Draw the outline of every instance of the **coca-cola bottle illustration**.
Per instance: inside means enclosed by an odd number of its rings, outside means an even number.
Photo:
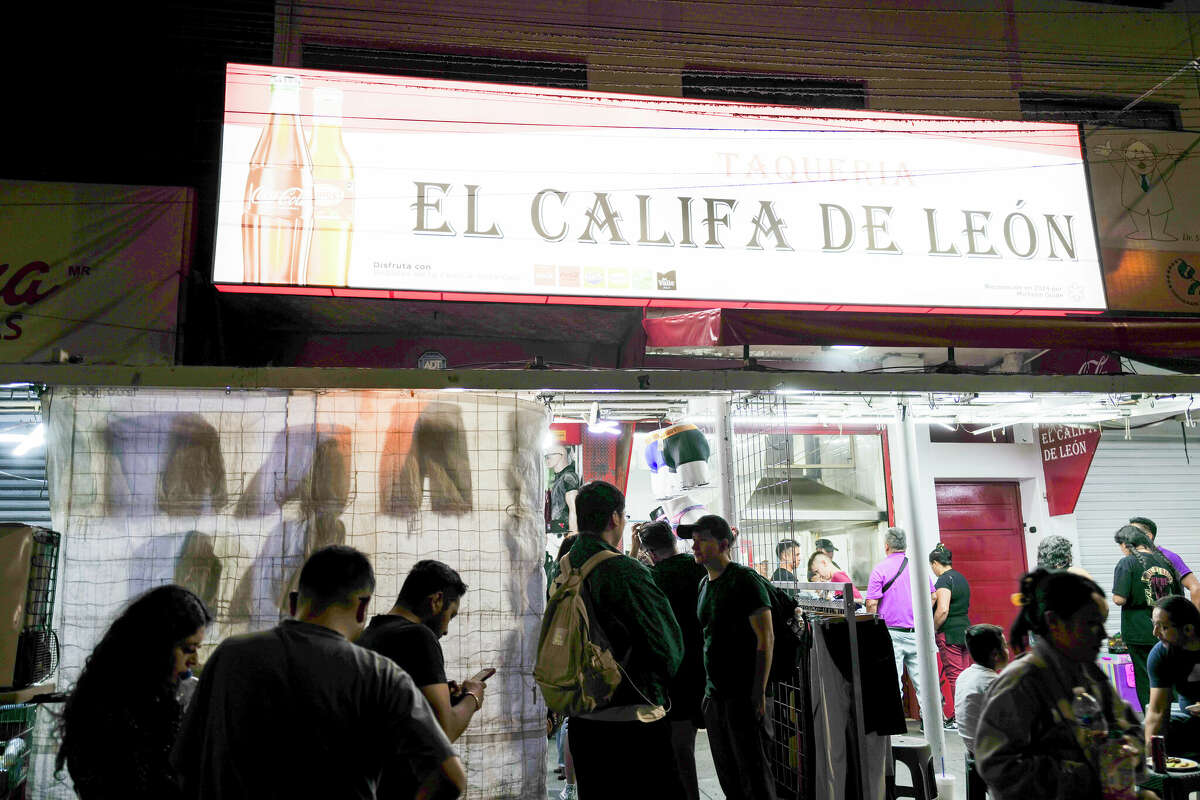
[[[352,241],[355,196],[353,167],[342,139],[342,91],[335,88],[321,88],[314,91],[314,124],[309,144],[313,163],[314,191],[314,230],[308,262],[306,283],[314,285],[331,286],[347,286]]]
[[[300,122],[300,80],[294,76],[277,76],[271,79],[270,118],[260,137],[250,162],[242,220],[242,231],[245,281],[249,283],[286,284],[304,284],[313,222],[312,165]]]

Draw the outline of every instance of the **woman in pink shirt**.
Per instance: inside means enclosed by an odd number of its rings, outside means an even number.
[[[816,551],[809,557],[807,570],[811,581],[828,582],[842,584],[848,582],[852,583],[852,579],[843,571],[835,571],[831,560],[828,555],[821,551]],[[858,588],[853,587],[854,599],[861,600],[862,596]]]

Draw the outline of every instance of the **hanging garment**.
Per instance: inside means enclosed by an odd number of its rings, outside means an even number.
[[[810,654],[814,771],[814,800],[846,800],[859,797],[859,785],[865,800],[885,800],[886,768],[891,762],[889,731],[889,718],[899,717],[901,732],[904,728],[896,682],[874,678],[864,683],[864,739],[861,744],[869,771],[862,775],[856,764],[851,764],[852,752],[848,745],[854,735],[850,684],[839,661],[849,668],[848,630],[845,622],[821,620],[812,625],[813,645]],[[885,637],[886,647],[882,647],[879,636],[867,633],[874,621],[859,623],[860,675],[875,675],[884,663],[891,664],[890,640]],[[873,709],[878,692],[868,693],[867,689],[880,684],[891,685],[895,715]]]

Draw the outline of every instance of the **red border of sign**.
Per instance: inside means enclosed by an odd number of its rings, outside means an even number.
[[[765,310],[867,313],[899,313],[922,314],[1061,317],[1071,315],[1099,315],[1106,312],[1096,309],[1026,309],[914,306],[879,306],[713,300],[557,295],[501,294],[344,288],[340,287],[294,286],[225,283],[213,283],[218,291],[233,293],[289,295],[459,302],[515,303],[537,305],[576,305],[657,308],[682,308],[699,309],[722,308]]]

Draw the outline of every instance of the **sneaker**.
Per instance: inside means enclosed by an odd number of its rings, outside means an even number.
[[[578,800],[578,793],[577,786],[573,784],[567,784],[558,795],[559,800]]]
[[[958,730],[956,722],[954,718],[951,718],[944,721],[943,728],[946,731],[956,731]]]

